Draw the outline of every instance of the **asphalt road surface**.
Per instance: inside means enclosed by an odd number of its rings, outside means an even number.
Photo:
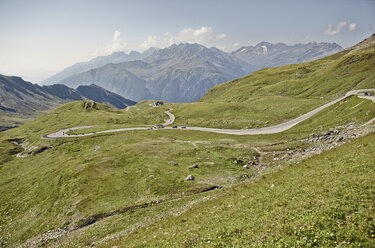
[[[251,135],[270,134],[279,133],[287,130],[291,128],[301,122],[311,117],[319,112],[324,109],[348,97],[362,92],[366,92],[375,91],[375,89],[362,89],[350,91],[343,96],[315,109],[296,118],[280,124],[272,126],[260,128],[252,129],[220,129],[212,128],[194,127],[178,128],[166,127],[161,129],[187,130],[191,130],[200,131],[220,133],[226,134],[239,135]],[[92,126],[82,126],[80,127],[75,127],[61,130],[55,133],[49,134],[42,137],[48,139],[55,139],[69,137],[82,137],[91,135],[95,134],[108,133],[128,131],[141,130],[150,130],[150,127],[143,127],[129,128],[115,129],[82,134],[75,135],[71,135],[65,134],[70,131],[88,128],[94,127]],[[174,123],[175,117],[172,113],[168,112],[173,109],[168,109],[170,110],[164,112],[170,117],[163,125],[170,125]]]

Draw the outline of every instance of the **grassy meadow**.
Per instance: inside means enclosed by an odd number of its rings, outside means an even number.
[[[330,247],[334,246],[371,247],[375,246],[374,199],[374,160],[375,148],[374,123],[365,127],[360,126],[375,118],[375,102],[355,96],[349,97],[282,133],[266,135],[241,136],[177,129],[146,130],[101,134],[83,137],[73,137],[51,140],[41,136],[71,127],[94,125],[92,129],[75,131],[84,132],[159,124],[169,117],[163,112],[171,108],[176,117],[176,125],[228,128],[251,128],[277,124],[298,116],[344,94],[349,90],[363,88],[375,88],[374,68],[375,50],[372,38],[350,49],[317,61],[261,70],[243,78],[213,87],[199,102],[188,104],[167,103],[158,107],[149,106],[152,101],[143,101],[125,111],[90,101],[79,101],[66,104],[19,127],[0,133],[0,247],[256,247]],[[344,134],[350,125],[350,137],[346,135],[343,145],[309,158],[289,159],[291,154],[303,154],[305,150],[315,149],[318,143],[309,140],[318,135],[322,137],[330,130],[341,131],[330,141],[318,141],[328,147]],[[357,138],[363,130],[370,133],[366,136]],[[196,179],[190,181],[184,180],[190,174]],[[199,168],[190,168],[196,163]]]

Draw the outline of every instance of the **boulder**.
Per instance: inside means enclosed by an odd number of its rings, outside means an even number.
[[[185,181],[193,181],[195,179],[194,176],[190,175],[188,175],[185,179]]]
[[[198,168],[198,166],[199,165],[195,164],[190,168]]]

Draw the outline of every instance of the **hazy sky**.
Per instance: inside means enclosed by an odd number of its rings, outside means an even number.
[[[182,42],[196,42],[208,46],[215,46],[226,51],[233,51],[241,46],[254,45],[261,41],[266,41],[274,43],[281,42],[288,44],[305,43],[312,41],[336,42],[344,47],[349,47],[375,33],[375,0],[258,0],[137,0],[131,1],[117,0],[0,0],[0,74],[16,75],[35,83],[75,63],[88,60],[99,55],[106,55],[116,51],[142,51],[151,46],[163,47]]]

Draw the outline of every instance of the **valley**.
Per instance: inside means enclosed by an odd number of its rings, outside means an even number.
[[[361,93],[373,92],[375,89],[363,89],[361,90],[356,90],[348,92],[344,96],[334,100],[320,107],[287,122],[283,123],[273,126],[261,128],[253,129],[218,129],[198,127],[188,127],[184,126],[179,128],[179,130],[190,130],[208,132],[221,133],[235,135],[253,135],[268,134],[279,133],[287,130],[291,128],[301,122],[311,117],[322,110],[348,97]],[[100,131],[93,132],[80,134],[75,133],[73,137],[82,137],[97,134],[107,133],[128,131],[145,130],[152,130],[159,129],[157,126],[155,129],[152,127],[135,127],[137,128],[132,128],[116,129]],[[93,128],[95,126],[85,126],[81,127],[74,127],[62,130],[58,132],[50,134],[44,135],[43,138],[52,139],[62,138],[66,137],[70,137],[70,131],[80,130],[89,128]],[[170,118],[162,124],[154,124],[164,126],[173,124],[175,116],[168,111],[172,110],[174,109],[170,109],[165,112]],[[375,102],[375,96],[364,98]],[[165,127],[165,129],[176,129],[179,127],[175,126],[173,127]],[[371,121],[375,119],[369,120]]]
[[[198,101],[191,103],[166,102],[155,107],[152,100],[141,101],[125,109],[119,109],[88,99],[69,102],[58,107],[21,126],[0,133],[0,247],[271,247],[310,246],[327,247],[348,245],[370,247],[374,246],[374,161],[375,103],[371,95],[375,88],[374,60],[375,48],[375,35],[355,46],[324,58],[309,62],[259,70],[247,76],[214,86]],[[156,128],[158,123],[169,127]]]
[[[191,44],[187,43],[175,44],[163,49],[149,49],[132,61],[129,58],[132,53],[128,55],[119,53],[93,59],[92,61],[80,63],[72,66],[44,81],[43,83],[65,84],[70,87],[76,87],[82,84],[96,84],[122,96],[136,101],[156,99],[171,102],[196,102],[213,86],[247,75],[259,69],[309,61],[317,59],[341,51],[342,47],[334,43],[316,43],[298,44],[291,46],[284,44],[274,44],[262,42],[254,46],[244,47],[232,53],[228,53],[214,47],[206,47],[197,43]],[[94,62],[106,61],[106,64]],[[78,71],[79,67],[85,68]],[[268,47],[264,53],[264,47]]]

